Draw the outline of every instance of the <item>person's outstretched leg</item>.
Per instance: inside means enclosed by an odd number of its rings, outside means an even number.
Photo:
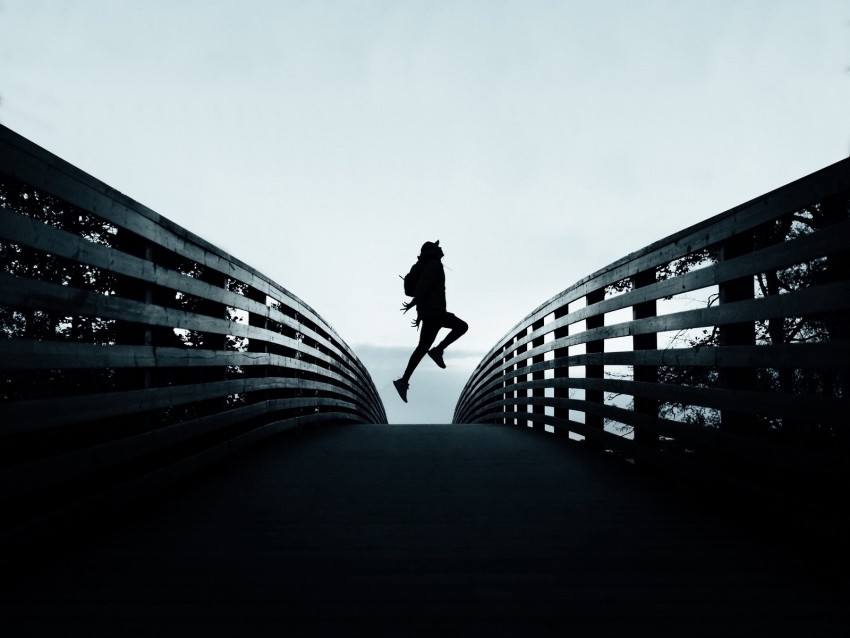
[[[411,355],[406,370],[401,378],[393,382],[396,389],[403,401],[407,402],[407,390],[409,386],[409,381],[414,371],[433,343],[441,327],[440,321],[435,321],[423,320],[420,330],[420,338],[419,343]]]
[[[440,322],[429,320],[423,320],[422,322],[419,342],[416,348],[411,355],[406,370],[401,378],[408,383],[414,371],[433,343],[441,327]]]

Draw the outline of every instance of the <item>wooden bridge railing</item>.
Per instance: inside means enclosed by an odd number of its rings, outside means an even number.
[[[845,160],[646,247],[581,280],[535,309],[498,341],[473,372],[457,403],[454,422],[514,423],[545,428],[640,461],[660,463],[714,481],[804,490],[840,475],[846,479],[850,457],[850,362],[850,160]]]
[[[78,506],[171,480],[275,432],[307,424],[327,422],[387,422],[384,410],[368,372],[347,345],[317,313],[290,292],[242,262],[10,131],[0,126],[0,463],[0,505],[4,512],[0,532],[21,529],[42,516]]]

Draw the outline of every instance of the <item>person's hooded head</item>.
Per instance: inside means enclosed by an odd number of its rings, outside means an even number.
[[[435,242],[426,242],[422,245],[419,258],[423,260],[430,259],[438,259],[442,257],[444,253],[443,252],[439,245],[439,239]]]

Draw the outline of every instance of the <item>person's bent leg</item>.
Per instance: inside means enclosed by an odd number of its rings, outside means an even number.
[[[449,333],[434,349],[440,352],[453,343],[468,331],[468,324],[464,321],[451,313],[447,313],[442,322],[442,326],[450,329]]]

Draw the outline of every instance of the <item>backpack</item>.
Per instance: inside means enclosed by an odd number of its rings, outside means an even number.
[[[421,274],[423,267],[423,261],[417,261],[411,268],[407,275],[403,277],[405,295],[412,297],[415,295],[416,286]]]

